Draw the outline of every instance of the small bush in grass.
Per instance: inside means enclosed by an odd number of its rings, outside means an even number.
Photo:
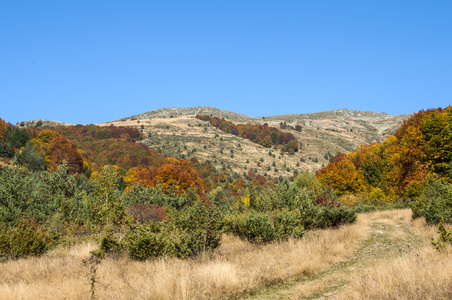
[[[356,222],[357,216],[355,212],[351,209],[344,207],[337,207],[333,208],[322,208],[322,212],[315,227],[322,228],[333,227],[337,227],[344,224],[347,224]]]
[[[447,231],[444,224],[444,220],[442,219],[439,225],[438,232],[440,235],[437,241],[434,241],[433,237],[432,239],[432,244],[438,251],[442,251],[446,246],[447,244],[451,244],[452,246],[452,232]]]
[[[159,256],[161,253],[162,240],[162,236],[154,231],[150,223],[145,226],[141,226],[128,235],[126,244],[131,256],[136,259],[143,260],[150,258]]]
[[[100,242],[99,248],[100,249],[91,251],[91,254],[101,258],[107,255],[113,256],[117,256],[118,255],[123,251],[123,247],[119,241],[117,239],[112,233],[109,233],[103,237]]]

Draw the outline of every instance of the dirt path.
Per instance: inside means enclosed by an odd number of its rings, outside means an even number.
[[[380,212],[372,216],[369,228],[369,237],[364,241],[359,249],[347,260],[334,265],[330,268],[314,277],[307,278],[301,281],[274,288],[269,288],[245,299],[332,299],[341,298],[339,293],[349,284],[348,277],[353,272],[359,272],[370,266],[401,256],[421,247],[423,243],[422,237],[414,233],[413,228],[408,218],[401,217],[396,211]]]

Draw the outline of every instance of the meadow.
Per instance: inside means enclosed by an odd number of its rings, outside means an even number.
[[[449,299],[452,295],[452,258],[450,250],[439,252],[431,246],[431,238],[437,236],[437,227],[427,225],[423,219],[412,220],[410,209],[359,214],[356,224],[344,225],[337,229],[312,230],[301,239],[260,245],[253,244],[231,235],[225,235],[219,248],[211,255],[200,255],[188,259],[164,258],[145,261],[135,261],[126,256],[104,258],[97,266],[97,271],[94,275],[83,262],[97,246],[89,242],[77,245],[60,247],[40,256],[7,261],[1,263],[0,282],[0,293],[3,299],[90,299],[94,287],[94,299],[270,299],[278,298],[297,299],[321,297],[335,299]]]

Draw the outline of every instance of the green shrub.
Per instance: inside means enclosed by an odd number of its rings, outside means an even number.
[[[242,229],[242,233],[248,241],[253,242],[260,243],[264,243],[272,241],[275,239],[276,235],[274,226],[267,215],[262,213],[258,213],[254,211],[252,211],[245,220],[245,228]]]
[[[91,251],[92,254],[100,258],[101,258],[107,255],[112,256],[116,256],[120,254],[122,252],[123,248],[121,244],[117,239],[112,233],[109,233],[102,238],[100,242],[99,248],[100,249]]]
[[[448,232],[445,227],[444,224],[444,220],[441,220],[438,230],[438,232],[440,235],[437,240],[436,243],[432,237],[432,244],[438,251],[442,251],[446,246],[448,244],[452,244],[452,232]]]
[[[275,229],[276,237],[281,240],[284,240],[290,237],[297,238],[301,238],[305,232],[302,224],[301,223],[300,214],[298,210],[293,210],[291,211],[287,210],[283,210],[277,212],[273,219]]]
[[[168,220],[156,223],[151,222],[137,227],[128,234],[126,240],[126,246],[131,256],[136,259],[142,260],[162,256],[172,256],[182,258],[186,258],[197,254],[201,252],[207,252],[212,251],[220,245],[221,237],[221,221],[220,216],[215,207],[203,203],[199,200],[195,205],[188,207],[181,211],[174,210],[170,211]]]
[[[55,236],[38,225],[28,218],[22,218],[16,226],[7,228],[4,223],[0,228],[0,256],[4,258],[10,258],[14,259],[24,257],[38,255],[42,254],[52,247],[55,243]]]
[[[158,226],[157,230],[152,224],[146,224],[137,228],[127,236],[126,245],[131,257],[139,260],[143,260],[163,256],[183,258],[187,258],[197,254],[203,250],[205,239],[201,238],[197,231],[194,233],[176,228],[173,230],[169,231],[168,224],[164,226]]]
[[[44,156],[38,151],[37,146],[32,147],[27,143],[24,148],[23,148],[18,151],[16,151],[12,161],[14,164],[26,166],[28,168],[33,171],[42,171],[47,169],[47,164]]]
[[[20,216],[21,215],[26,212],[30,205],[33,191],[33,179],[27,171],[16,168],[5,167],[0,169],[0,224],[5,223],[8,225],[14,226],[17,222]]]
[[[137,228],[127,236],[126,243],[127,248],[131,256],[136,259],[143,260],[159,256],[162,254],[162,247],[163,239],[162,235],[153,231],[152,224],[143,225]]]
[[[333,208],[325,208],[320,215],[321,217],[321,223],[316,227],[322,228],[333,227],[337,227],[344,224],[352,223],[356,222],[357,216],[355,212],[351,209],[344,207],[337,207]]]
[[[251,212],[233,215],[233,214],[226,216],[223,222],[224,230],[238,236],[251,242],[260,243],[265,243],[273,241],[276,237],[276,234],[274,225],[267,214],[254,211]]]
[[[423,216],[428,224],[438,224],[443,219],[447,223],[452,223],[452,184],[435,179],[431,179],[427,181],[425,189],[419,198],[413,202],[411,206],[413,214],[413,218],[415,218]]]

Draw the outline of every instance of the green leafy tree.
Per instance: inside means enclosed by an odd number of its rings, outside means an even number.
[[[28,142],[25,147],[16,152],[14,157],[12,161],[14,165],[15,164],[24,166],[28,168],[32,171],[43,171],[47,169],[47,164],[44,156],[39,151],[37,146],[31,146]]]
[[[85,198],[85,202],[90,215],[90,221],[96,225],[112,224],[117,226],[122,224],[125,219],[125,208],[120,199],[120,188],[122,177],[114,166],[107,165],[97,172],[93,172],[91,179],[95,186],[95,190],[87,196]]]

